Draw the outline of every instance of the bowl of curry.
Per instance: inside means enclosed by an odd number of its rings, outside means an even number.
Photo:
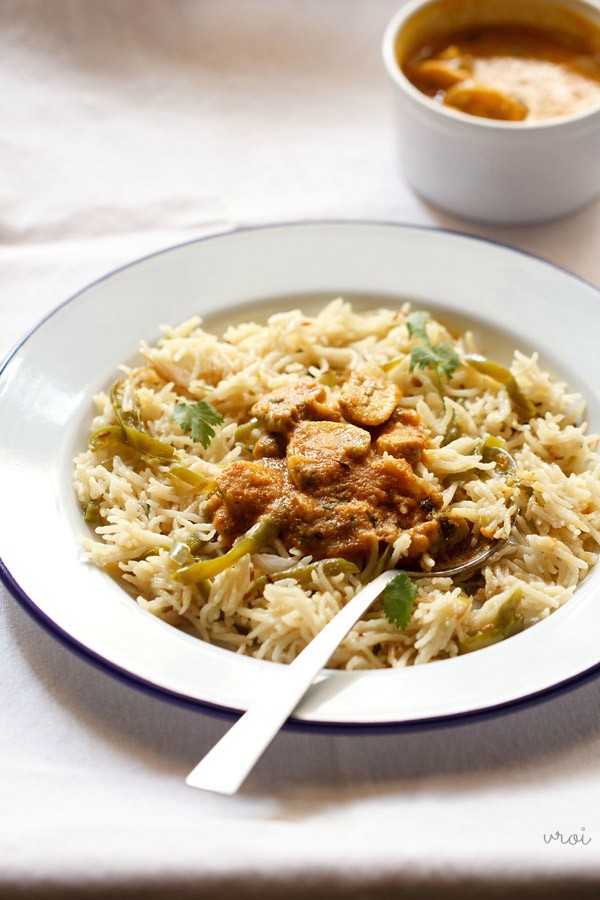
[[[600,171],[597,165],[597,150],[600,137],[600,9],[588,0],[533,0],[525,4],[504,0],[414,0],[403,6],[389,24],[383,43],[383,58],[394,88],[399,154],[403,172],[417,193],[448,212],[471,219],[502,223],[536,222],[569,214],[594,199],[600,192]]]

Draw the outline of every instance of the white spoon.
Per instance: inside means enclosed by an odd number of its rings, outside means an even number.
[[[314,638],[292,663],[273,674],[260,697],[198,764],[187,777],[186,782],[190,786],[230,795],[236,792],[272,740],[298,704],[314,680],[348,632],[383,591],[387,583],[400,574],[400,570],[392,569],[381,574],[356,594]],[[478,551],[477,555],[452,568],[436,570],[432,573],[418,572],[406,572],[412,577],[463,575],[481,566],[503,543],[498,541]]]
[[[292,663],[276,673],[266,685],[259,698],[206,755],[188,775],[186,783],[190,786],[230,795],[235,793],[299,702],[347,633],[383,591],[386,585],[403,570],[393,569],[381,574],[356,594],[314,638]],[[471,556],[452,567],[436,569],[429,572],[404,570],[411,577],[450,577],[463,576],[481,567],[507,540],[487,541],[484,547],[479,545]],[[502,458],[502,465],[497,467],[495,474],[502,475],[515,468],[514,460],[506,451],[496,450],[496,456]]]

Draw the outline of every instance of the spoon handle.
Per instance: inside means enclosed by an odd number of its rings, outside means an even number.
[[[311,684],[350,629],[375,600],[390,580],[397,574],[397,570],[390,570],[380,575],[355,595],[352,599],[307,646],[291,664],[272,674],[259,698],[197,765],[187,777],[186,782],[190,786],[230,795],[235,793],[286,720],[296,707]]]

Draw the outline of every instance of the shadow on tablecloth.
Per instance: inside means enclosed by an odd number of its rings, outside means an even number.
[[[437,790],[463,797],[480,788],[483,778],[488,786],[532,784],[547,777],[562,756],[576,755],[579,774],[595,759],[594,745],[600,740],[600,679],[595,679],[544,701],[497,716],[411,732],[352,734],[322,734],[304,730],[286,730],[277,737],[244,785],[245,796],[276,797],[285,803],[285,819],[302,818],[324,804],[386,795],[391,789],[409,796],[429,784]],[[180,779],[228,728],[229,721],[155,697],[115,679],[69,650],[24,613],[15,603],[7,618],[27,664],[44,690],[98,740],[134,759],[136,765]]]

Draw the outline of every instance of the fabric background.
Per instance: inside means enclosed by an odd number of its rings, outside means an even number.
[[[539,705],[476,723],[402,735],[334,736],[288,731],[279,735],[238,796],[226,799],[185,788],[184,775],[228,727],[224,721],[166,703],[124,685],[76,656],[34,622],[2,588],[0,608],[0,895],[8,897],[433,897],[518,896],[523,897],[596,896],[600,877],[600,682],[595,681]],[[413,195],[395,161],[389,88],[380,58],[381,35],[399,0],[103,0],[3,0],[0,14],[0,357],[51,308],[91,280],[132,259],[182,240],[250,224],[325,218],[380,220],[432,224],[486,236],[533,252],[600,284],[599,202],[559,222],[520,228],[485,227],[447,217]],[[542,836],[558,829],[568,834],[586,829],[589,845],[546,845]]]

